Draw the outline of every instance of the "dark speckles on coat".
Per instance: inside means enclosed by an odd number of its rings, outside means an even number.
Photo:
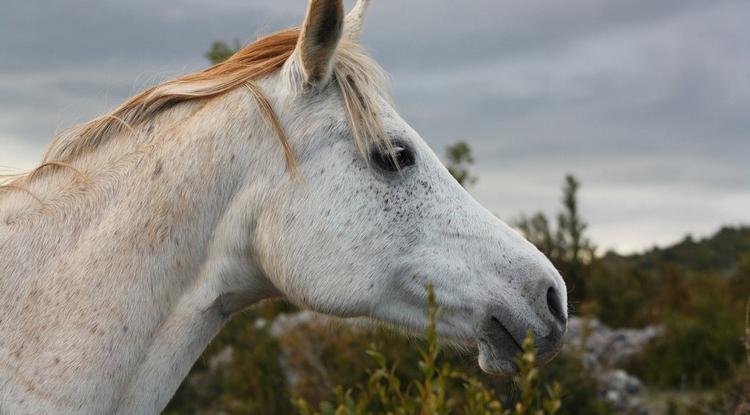
[[[158,178],[161,174],[163,170],[163,164],[161,160],[157,160],[155,167],[152,174],[152,180]]]

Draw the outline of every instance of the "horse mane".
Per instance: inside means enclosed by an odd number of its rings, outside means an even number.
[[[262,112],[269,118],[283,148],[288,167],[293,168],[295,164],[288,138],[269,101],[255,82],[279,71],[294,53],[300,33],[299,29],[295,28],[282,31],[260,38],[242,49],[225,61],[198,72],[180,77],[149,88],[131,98],[109,113],[60,133],[54,137],[45,154],[41,165],[29,173],[11,176],[5,182],[6,190],[18,189],[22,180],[33,178],[36,172],[46,166],[54,165],[76,169],[71,165],[75,159],[94,150],[123,131],[134,133],[137,126],[151,119],[160,112],[182,102],[219,96],[244,85],[256,99]],[[385,85],[385,77],[381,68],[354,43],[342,39],[336,51],[332,79],[340,88],[357,147],[364,153],[373,144],[390,148],[390,142],[376,110],[382,99],[390,100]],[[301,90],[305,85],[293,85],[296,89]]]

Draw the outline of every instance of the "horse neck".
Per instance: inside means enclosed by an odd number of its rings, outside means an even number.
[[[11,224],[0,235],[3,253],[0,263],[0,333],[0,386],[0,403],[17,399],[33,411],[45,409],[62,414],[82,405],[92,412],[155,412],[162,408],[205,346],[234,310],[225,308],[225,300],[240,296],[244,305],[274,293],[243,256],[226,248],[244,246],[252,235],[234,236],[244,241],[226,241],[244,221],[251,223],[258,193],[249,191],[245,183],[261,182],[283,171],[283,158],[271,135],[247,94],[236,91],[218,99],[180,105],[137,128],[142,138],[116,137],[71,164],[86,174],[89,182],[76,186],[62,169],[31,181],[28,188],[42,200],[43,206],[24,205],[19,194],[0,202],[0,212]],[[269,151],[279,155],[279,166],[269,166]],[[24,406],[8,406],[18,412],[24,412]]]

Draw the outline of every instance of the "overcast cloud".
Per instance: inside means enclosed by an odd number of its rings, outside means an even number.
[[[750,4],[746,1],[654,0],[543,0],[374,0],[364,39],[366,47],[391,75],[393,91],[399,111],[441,155],[446,144],[462,139],[468,141],[476,153],[479,182],[471,191],[480,201],[506,220],[538,210],[553,213],[557,207],[563,174],[574,173],[583,181],[582,208],[593,238],[602,247],[626,251],[672,242],[689,233],[705,236],[723,224],[750,223]],[[67,0],[4,0],[0,17],[0,166],[33,167],[56,130],[100,114],[146,86],[207,66],[203,53],[214,40],[250,41],[260,35],[300,23],[306,6],[304,0],[169,0],[151,1]]]

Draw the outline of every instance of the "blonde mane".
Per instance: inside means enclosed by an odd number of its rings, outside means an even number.
[[[40,166],[25,174],[8,176],[4,183],[0,182],[0,191],[26,190],[21,186],[24,181],[33,179],[40,170],[48,166],[59,167],[75,170],[79,176],[86,177],[71,164],[81,155],[96,150],[101,144],[125,131],[135,134],[135,128],[164,110],[182,102],[219,96],[244,85],[255,98],[261,110],[268,118],[282,146],[287,165],[291,169],[295,169],[295,162],[288,138],[269,101],[256,82],[265,77],[279,71],[294,53],[300,33],[296,28],[275,33],[261,38],[237,52],[224,62],[212,66],[202,71],[177,78],[147,89],[127,101],[109,113],[60,133],[51,142]],[[372,145],[390,148],[390,142],[376,111],[381,99],[390,100],[385,85],[385,77],[379,66],[361,51],[356,44],[342,39],[336,51],[332,78],[341,91],[357,147],[363,152]]]

